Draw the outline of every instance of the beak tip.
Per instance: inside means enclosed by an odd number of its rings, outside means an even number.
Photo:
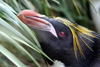
[[[51,28],[50,32],[56,37],[58,38],[57,33],[55,29],[51,23]]]

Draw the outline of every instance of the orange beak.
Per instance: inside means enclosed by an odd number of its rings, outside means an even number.
[[[26,24],[37,28],[41,30],[51,32],[53,35],[57,37],[57,35],[55,29],[51,23],[41,18],[46,17],[45,15],[42,15],[38,13],[31,10],[24,10],[19,13],[17,14],[19,15],[17,15],[20,20]]]

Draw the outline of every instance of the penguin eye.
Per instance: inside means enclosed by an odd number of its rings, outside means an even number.
[[[65,36],[65,32],[62,31],[58,34],[60,34],[60,36],[64,37]]]

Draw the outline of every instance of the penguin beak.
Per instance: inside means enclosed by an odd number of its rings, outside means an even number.
[[[42,15],[38,13],[31,10],[24,10],[19,13],[17,15],[20,20],[27,25],[31,27],[33,27],[43,31],[47,31],[52,33],[55,37],[58,37],[56,32],[55,29],[51,23],[44,19],[43,18],[47,16],[43,15]]]

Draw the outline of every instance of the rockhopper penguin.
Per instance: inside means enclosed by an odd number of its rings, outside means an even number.
[[[69,20],[64,18],[58,17],[48,17],[44,15],[42,15],[38,13],[31,10],[24,10],[22,11],[17,15],[21,21],[25,23],[27,25],[35,32],[38,39],[41,45],[42,49],[54,62],[54,63],[47,59],[47,60],[51,67],[100,67],[100,36],[99,34],[84,27],[77,24],[77,23],[69,21]]]

